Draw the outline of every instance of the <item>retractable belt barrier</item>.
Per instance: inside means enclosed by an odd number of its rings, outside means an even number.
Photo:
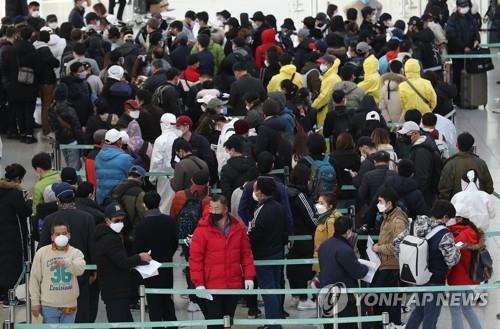
[[[500,58],[500,53],[496,53],[494,54],[448,54],[442,55],[442,58],[447,59],[475,59],[494,58]]]

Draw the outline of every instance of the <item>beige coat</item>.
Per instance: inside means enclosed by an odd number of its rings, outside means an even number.
[[[321,244],[328,239],[333,236],[334,232],[334,223],[336,219],[342,216],[342,215],[338,210],[334,210],[327,220],[322,224],[317,225],[314,237],[314,250],[313,257],[318,259],[318,251]],[[319,269],[319,264],[313,264],[313,271],[319,272],[320,268]]]
[[[388,122],[403,122],[404,113],[401,105],[401,101],[399,91],[399,87],[400,83],[406,81],[406,77],[395,73],[389,72],[382,75],[381,80],[383,86],[381,90],[381,98],[380,102],[379,107],[385,120]]]
[[[404,211],[397,207],[387,215],[384,215],[384,219],[381,224],[378,245],[379,249],[378,253],[381,263],[379,270],[399,269],[399,260],[395,255],[393,242],[398,235],[407,229],[409,225],[408,217]]]

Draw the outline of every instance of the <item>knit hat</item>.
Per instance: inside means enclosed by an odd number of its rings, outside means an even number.
[[[124,69],[120,66],[116,65],[112,65],[108,70],[108,77],[112,79],[118,80],[118,81],[122,80],[124,73]]]
[[[65,182],[71,185],[74,185],[78,183],[78,177],[77,173],[75,169],[71,167],[66,167],[61,170],[60,178],[61,177],[61,182]]]
[[[66,201],[70,201],[74,199],[75,195],[74,191],[72,187],[69,183],[65,182],[60,182],[62,183],[56,183],[52,185],[52,190],[53,190],[56,197],[56,198],[62,202]]]
[[[66,84],[65,83],[61,83],[59,84],[58,84],[54,92],[54,100],[59,101],[63,101],[67,99],[68,97],[68,89]]]
[[[243,135],[249,132],[250,127],[248,122],[244,120],[237,120],[234,124],[234,129],[236,134],[239,135]]]

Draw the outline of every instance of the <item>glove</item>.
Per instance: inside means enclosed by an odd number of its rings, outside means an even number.
[[[191,242],[192,238],[193,235],[191,234],[187,236],[184,240],[185,245],[188,247],[190,247]]]
[[[212,295],[204,292],[203,291],[207,289],[203,286],[199,286],[195,288],[201,292],[196,293],[197,298],[206,299],[210,301],[213,301],[213,299]]]
[[[253,290],[254,288],[254,281],[252,280],[246,280],[244,281],[245,289],[246,290]]]

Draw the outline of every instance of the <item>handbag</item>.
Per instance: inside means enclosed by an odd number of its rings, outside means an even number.
[[[35,75],[34,73],[34,69],[33,69],[29,67],[21,67],[18,58],[17,62],[18,66],[18,71],[17,82],[23,84],[27,85],[31,85],[34,84]]]
[[[471,59],[465,59],[465,68],[467,73],[471,73],[473,74],[478,73],[482,73],[490,71],[494,69],[494,66],[491,58],[475,58]],[[476,54],[483,55],[490,55],[490,50],[486,48],[480,48],[473,51],[469,54],[476,55]]]

